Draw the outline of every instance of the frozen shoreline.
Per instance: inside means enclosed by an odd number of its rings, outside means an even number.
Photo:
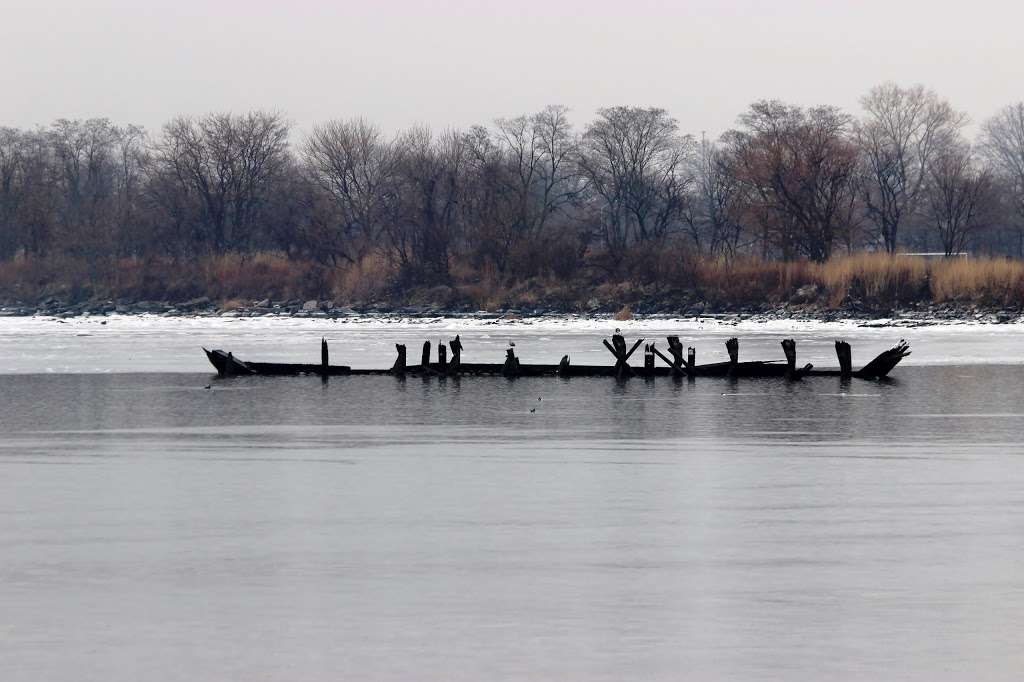
[[[712,314],[699,316],[639,315],[627,320],[618,320],[612,315],[549,314],[534,316],[480,314],[414,315],[366,314],[329,315],[261,314],[157,314],[151,313],[94,315],[86,313],[70,317],[47,315],[17,316],[0,316],[0,330],[33,329],[50,325],[90,326],[99,325],[136,326],[143,329],[158,326],[208,328],[239,324],[272,328],[317,328],[341,326],[367,330],[404,328],[411,329],[492,329],[496,328],[577,331],[604,331],[616,327],[639,330],[656,329],[704,330],[718,328],[733,328],[741,331],[776,330],[837,330],[861,329],[988,328],[1024,329],[1024,317],[1001,319],[994,314],[978,314],[971,318],[952,319],[916,316],[823,319],[811,316],[785,316],[757,314]]]
[[[837,366],[833,341],[843,338],[852,344],[855,363],[863,362],[904,338],[912,344],[913,354],[899,366],[932,365],[1024,364],[1024,323],[989,324],[979,320],[907,325],[890,319],[830,321],[726,317],[712,318],[651,317],[622,321],[605,316],[555,316],[515,319],[381,317],[310,318],[287,316],[239,317],[198,317],[147,315],[106,315],[64,319],[37,316],[0,318],[0,374],[41,373],[210,372],[202,347],[230,350],[242,359],[273,362],[319,362],[319,338],[328,338],[333,363],[363,368],[389,367],[393,362],[396,342],[417,350],[424,341],[445,342],[460,333],[465,347],[464,360],[471,362],[500,362],[509,341],[514,339],[522,362],[550,363],[569,353],[576,364],[608,364],[610,357],[600,342],[619,327],[627,338],[645,337],[664,345],[664,337],[671,334],[697,349],[699,363],[725,359],[724,340],[739,336],[742,359],[782,359],[780,340],[794,337],[798,346],[798,360],[823,368]]]

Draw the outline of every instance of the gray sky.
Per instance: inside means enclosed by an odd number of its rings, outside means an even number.
[[[107,116],[119,123],[139,123],[154,131],[172,115],[267,108],[283,110],[300,129],[331,118],[365,116],[391,131],[414,124],[466,126],[559,103],[569,106],[578,125],[588,120],[597,107],[620,104],[663,106],[678,118],[684,132],[718,134],[754,99],[773,97],[801,104],[834,103],[856,112],[858,96],[879,82],[925,83],[979,122],[1003,105],[1024,99],[1024,3],[1017,1],[831,0],[688,0],[676,2],[649,0],[362,1],[162,0],[0,0],[0,125],[29,127],[63,117]]]

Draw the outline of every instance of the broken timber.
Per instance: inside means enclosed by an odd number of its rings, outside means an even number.
[[[470,376],[503,376],[508,378],[548,376],[573,377],[615,377],[623,381],[636,373],[648,378],[663,376],[679,378],[683,377],[782,378],[797,380],[807,377],[830,376],[845,378],[879,379],[886,377],[899,362],[911,353],[908,343],[903,339],[894,347],[881,353],[860,370],[853,371],[850,345],[844,341],[836,341],[836,352],[840,367],[836,370],[817,370],[809,363],[798,369],[796,361],[796,343],[792,338],[781,341],[786,363],[775,361],[739,361],[739,340],[733,337],[725,343],[729,361],[699,365],[695,364],[695,350],[690,347],[684,360],[682,345],[676,335],[667,337],[670,356],[665,356],[653,342],[645,345],[643,368],[631,368],[628,360],[645,341],[639,338],[628,350],[625,338],[617,332],[609,342],[606,338],[602,343],[615,358],[615,365],[572,365],[567,354],[555,365],[521,363],[512,346],[507,348],[505,362],[500,364],[464,363],[461,358],[463,347],[459,335],[446,345],[438,344],[438,362],[430,362],[431,341],[424,342],[420,365],[407,365],[406,345],[396,344],[397,358],[390,369],[354,369],[348,366],[330,365],[327,341],[322,339],[320,364],[308,364],[243,362],[224,350],[204,350],[210,362],[222,377],[255,375],[276,376],[308,374],[324,376],[373,375],[413,375],[447,377]],[[668,366],[655,366],[656,358]]]

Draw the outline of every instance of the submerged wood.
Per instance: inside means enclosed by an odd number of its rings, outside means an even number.
[[[651,343],[646,348],[643,375],[653,377],[678,377],[684,374],[690,377],[793,378],[808,376],[847,376],[865,379],[885,378],[899,362],[910,354],[909,344],[903,340],[894,347],[881,353],[859,371],[845,373],[843,368],[835,370],[816,370],[810,364],[798,370],[795,365],[795,343],[791,363],[787,352],[787,362],[769,361],[740,362],[738,358],[738,340],[730,339],[727,343],[730,360],[696,366],[694,348],[688,348],[686,361],[680,365],[674,352],[672,359],[666,356]],[[634,372],[628,365],[629,356],[644,342],[638,339],[631,349],[619,355],[616,346],[625,350],[625,339],[615,345],[603,339],[604,344],[616,358],[615,365],[572,365],[567,355],[557,364],[522,364],[512,348],[507,348],[505,363],[466,363],[461,361],[462,342],[457,336],[453,342],[451,361],[447,363],[448,370],[466,376],[542,377],[549,376],[576,377],[611,377],[626,378]],[[243,362],[224,350],[204,350],[208,359],[221,376],[267,375],[272,376],[311,374],[327,376],[407,374],[444,376],[438,365],[431,365],[429,358],[430,342],[424,344],[425,361],[418,365],[406,365],[405,346],[397,343],[398,359],[390,369],[356,369],[346,366],[324,364],[324,356],[318,364]],[[667,366],[657,367],[647,358],[660,357]]]

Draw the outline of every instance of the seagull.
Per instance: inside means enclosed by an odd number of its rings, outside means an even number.
[[[538,408],[531,408],[530,411],[531,415],[533,413],[536,413],[536,409]]]

